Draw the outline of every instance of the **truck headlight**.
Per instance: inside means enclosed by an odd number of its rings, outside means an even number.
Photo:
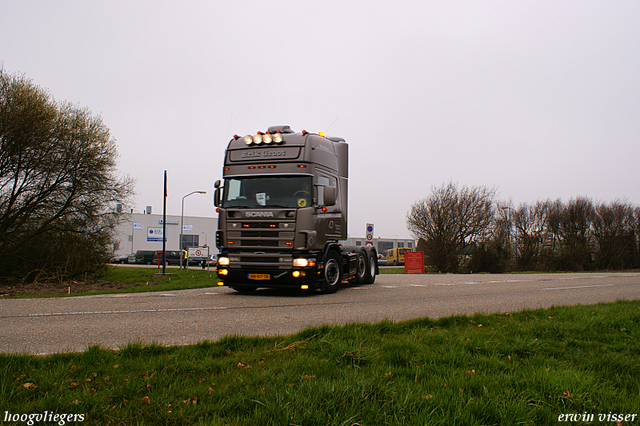
[[[219,257],[218,260],[218,265],[221,266],[229,266],[229,258],[227,257]]]
[[[316,266],[315,265],[315,259],[298,258],[294,258],[296,259],[293,259],[293,267],[302,267],[300,268]]]

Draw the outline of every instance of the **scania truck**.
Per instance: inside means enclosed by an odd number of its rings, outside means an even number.
[[[359,284],[373,284],[378,273],[377,253],[373,246],[357,247],[340,245],[347,237],[348,161],[348,145],[343,138],[325,136],[323,133],[295,132],[287,125],[269,127],[267,131],[245,136],[234,135],[226,149],[223,168],[223,184],[219,179],[215,184],[214,203],[219,214],[216,244],[220,252],[217,263],[217,273],[221,284],[240,292],[249,292],[261,287],[288,288],[333,293],[346,281]]]

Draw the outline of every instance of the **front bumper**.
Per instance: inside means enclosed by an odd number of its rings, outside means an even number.
[[[320,269],[314,267],[304,268],[297,268],[285,270],[280,269],[274,270],[265,270],[237,269],[218,266],[217,271],[218,277],[220,281],[218,285],[233,287],[235,285],[246,287],[265,287],[274,288],[307,289],[313,290],[320,287]]]

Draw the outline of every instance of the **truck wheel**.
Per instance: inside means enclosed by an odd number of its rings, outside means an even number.
[[[337,254],[333,251],[330,251],[324,266],[322,289],[323,293],[335,293],[340,287],[342,277],[341,262]]]
[[[375,250],[370,250],[368,258],[368,266],[366,276],[364,282],[366,284],[374,284],[377,272],[377,256]]]
[[[356,263],[357,267],[355,281],[357,284],[361,284],[366,283],[368,277],[369,271],[369,266],[370,260],[365,250],[358,250]]]

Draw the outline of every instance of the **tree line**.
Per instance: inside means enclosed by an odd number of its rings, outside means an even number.
[[[496,273],[512,271],[561,271],[626,270],[640,267],[640,208],[624,201],[596,202],[587,197],[577,197],[565,202],[559,199],[523,203],[515,207],[511,201],[496,200],[496,189],[483,186],[475,187],[461,187],[451,182],[433,188],[431,196],[413,203],[406,217],[407,227],[418,240],[418,250],[425,252],[425,263],[442,272],[491,272]]]
[[[117,170],[117,153],[115,141],[99,116],[93,116],[88,109],[57,101],[46,91],[23,76],[10,74],[0,67],[0,284],[22,281],[62,280],[98,272],[108,260],[116,226],[121,217],[117,206],[126,202],[133,193],[133,182],[128,178],[119,176]]]

